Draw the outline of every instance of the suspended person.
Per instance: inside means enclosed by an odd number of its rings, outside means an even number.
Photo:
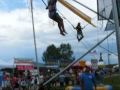
[[[56,6],[57,0],[48,0],[48,6],[45,8],[49,10],[49,16],[50,18],[58,23],[58,25],[60,32],[61,35],[66,36],[64,35],[68,33],[65,31],[63,20],[59,15],[57,12]]]
[[[77,38],[79,42],[83,37],[84,37],[82,32],[82,28],[80,23],[78,23],[75,29],[77,30]]]

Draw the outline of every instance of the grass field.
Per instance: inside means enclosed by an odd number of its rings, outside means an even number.
[[[114,90],[120,90],[120,74],[118,75],[113,75],[111,78],[110,76],[106,77],[105,78],[103,82],[105,83],[103,84],[107,84],[112,85],[113,89]]]

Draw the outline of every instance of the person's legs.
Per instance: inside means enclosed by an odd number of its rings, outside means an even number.
[[[63,20],[60,21],[61,27],[63,32],[67,34],[67,32],[65,30]]]
[[[58,19],[58,23],[60,23],[62,30],[64,33],[68,33],[65,31],[63,19],[60,17],[58,13],[56,13],[56,18]]]
[[[58,23],[59,31],[60,29],[60,34],[64,36],[65,34],[64,35],[63,31],[61,27],[61,25],[62,24]]]
[[[63,20],[59,15],[58,13],[55,13],[53,20],[57,22],[58,23],[59,31],[60,29],[60,34],[65,35],[63,32],[67,33],[64,28],[64,25]]]
[[[82,38],[84,37],[82,32],[81,30],[81,34]]]
[[[83,37],[84,37],[82,33],[77,32],[77,38],[79,42]]]

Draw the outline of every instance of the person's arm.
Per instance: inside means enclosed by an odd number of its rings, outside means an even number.
[[[50,0],[48,0],[48,6],[47,4],[46,8],[47,10],[50,4]]]
[[[73,27],[77,32],[78,30],[78,26],[74,27]]]

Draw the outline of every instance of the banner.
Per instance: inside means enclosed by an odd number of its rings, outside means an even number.
[[[118,13],[119,23],[120,25],[120,0],[117,0],[117,7]]]
[[[104,18],[102,17],[98,15],[98,20],[106,20],[104,19],[106,18],[111,19],[113,19],[113,14],[111,14],[112,12],[112,0],[97,0],[97,12],[101,15],[105,17],[105,18]]]
[[[34,66],[32,65],[18,65],[16,66],[17,70],[33,70],[34,68]]]
[[[18,71],[19,70],[30,70],[34,69],[34,65],[32,59],[24,58],[14,58],[14,63]]]
[[[96,59],[91,59],[92,69],[94,70],[98,69],[98,60]]]

